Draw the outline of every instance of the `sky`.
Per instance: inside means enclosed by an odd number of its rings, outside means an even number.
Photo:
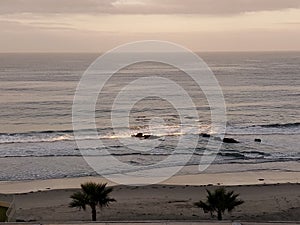
[[[161,40],[174,42],[195,51],[300,51],[300,0],[0,0],[0,52],[102,52],[128,42],[144,40]]]

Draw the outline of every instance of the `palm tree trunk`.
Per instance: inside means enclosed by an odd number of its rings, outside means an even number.
[[[218,210],[218,220],[222,220],[222,214],[221,210]]]
[[[96,206],[91,206],[92,210],[92,221],[96,221]]]

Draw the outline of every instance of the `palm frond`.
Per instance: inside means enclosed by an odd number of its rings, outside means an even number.
[[[200,208],[202,208],[205,213],[210,212],[213,217],[213,212],[220,212],[224,214],[226,210],[230,212],[236,207],[244,203],[244,201],[239,199],[238,198],[239,194],[234,194],[234,192],[232,191],[228,191],[227,192],[225,188],[219,188],[212,192],[206,189],[207,193],[207,198],[206,202],[200,201],[195,203],[194,205]]]
[[[79,191],[74,193],[70,196],[72,198],[72,202],[69,205],[69,207],[76,207],[80,209],[86,210],[86,205],[88,204],[88,200],[86,195],[83,192]]]

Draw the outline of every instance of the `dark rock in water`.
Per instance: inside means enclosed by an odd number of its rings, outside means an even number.
[[[258,142],[262,142],[262,140],[260,139],[256,139],[253,141]]]
[[[142,138],[143,137],[143,133],[137,133],[135,136],[135,137]]]
[[[155,136],[149,135],[145,135],[142,133],[138,133],[134,135],[131,136],[133,137],[147,139],[151,138],[152,139],[158,138]]]
[[[224,138],[223,141],[225,143],[240,143],[238,141],[232,138]]]
[[[212,135],[206,133],[202,133],[201,136],[204,137],[208,138]]]

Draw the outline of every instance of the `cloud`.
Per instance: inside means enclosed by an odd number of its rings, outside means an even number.
[[[236,14],[248,12],[280,10],[291,8],[300,8],[300,0],[184,0],[186,1],[180,0],[25,0],[0,0],[0,14],[25,13],[37,13],[64,14],[66,13],[71,14],[75,13],[82,14],[161,14],[196,14],[217,15]]]
[[[103,0],[99,1],[95,0],[24,0],[0,0],[0,13],[4,14],[21,13],[92,13],[100,11],[105,11],[112,7],[111,3],[113,2],[110,0]]]

